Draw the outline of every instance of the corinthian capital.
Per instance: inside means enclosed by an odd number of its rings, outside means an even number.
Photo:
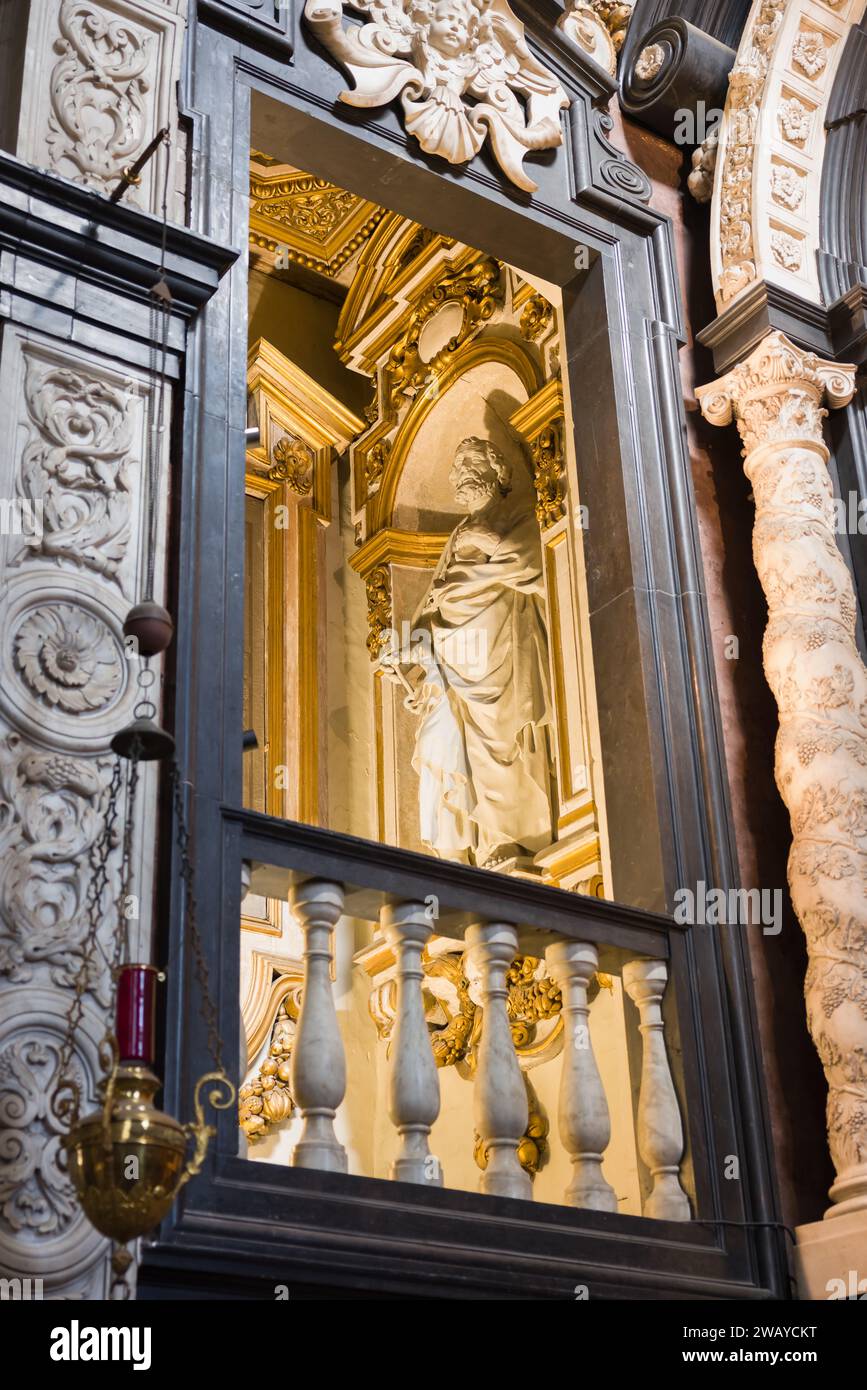
[[[743,443],[745,456],[768,443],[800,444],[809,443],[822,444],[822,421],[827,412],[823,407],[824,402],[835,408],[847,405],[855,393],[855,365],[828,362],[800,349],[778,330],[767,336],[748,358],[721,378],[696,391],[704,417],[712,424],[722,426],[736,421]]]

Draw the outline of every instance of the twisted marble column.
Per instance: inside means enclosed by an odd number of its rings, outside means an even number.
[[[775,780],[791,815],[793,836],[788,875],[793,903],[807,940],[809,964],[805,985],[808,1022],[829,1086],[827,1117],[830,1150],[837,1173],[827,1217],[867,1209],[867,674],[854,642],[856,607],[850,576],[836,541],[837,517],[822,430],[823,404],[844,407],[854,395],[854,367],[817,360],[776,331],[726,376],[697,392],[705,418],[717,426],[736,420],[744,446],[745,466],[755,497],[754,561],[768,602],[769,618],[764,644],[764,668],[779,709]]]

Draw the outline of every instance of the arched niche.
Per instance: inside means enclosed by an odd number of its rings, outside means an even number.
[[[384,641],[394,632],[402,648],[412,643],[412,619],[424,597],[448,537],[465,513],[453,495],[449,475],[459,444],[471,436],[492,441],[512,465],[512,491],[540,526],[546,587],[550,685],[555,716],[552,732],[552,843],[534,870],[554,882],[601,892],[602,870],[598,816],[590,778],[588,683],[584,672],[571,517],[566,501],[564,402],[560,381],[546,366],[546,356],[507,319],[526,309],[526,295],[514,306],[514,290],[505,297],[505,317],[466,342],[435,350],[436,370],[400,416],[386,414],[352,447],[353,495],[359,501],[358,524],[364,535],[349,563],[365,582],[368,608],[367,648],[370,658],[379,838],[412,850],[423,850],[418,823],[418,779],[413,763],[417,717],[404,706],[405,690],[386,680],[376,663]],[[371,470],[370,457],[376,457],[381,467]]]

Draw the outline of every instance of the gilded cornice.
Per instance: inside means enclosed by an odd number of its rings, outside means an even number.
[[[272,254],[284,246],[289,259],[297,264],[334,278],[371,236],[385,215],[384,209],[320,178],[280,164],[266,171],[257,167],[257,157],[254,151],[250,177],[250,243]]]

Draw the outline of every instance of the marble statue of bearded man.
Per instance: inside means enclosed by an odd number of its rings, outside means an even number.
[[[440,857],[493,868],[515,858],[526,858],[552,842],[550,730],[551,717],[541,544],[532,508],[511,495],[511,465],[490,441],[470,437],[459,445],[449,477],[457,500],[468,512],[448,539],[427,593],[413,621],[413,653],[409,665],[422,666],[423,674],[408,705],[419,717],[413,763],[419,778],[420,838]]]

